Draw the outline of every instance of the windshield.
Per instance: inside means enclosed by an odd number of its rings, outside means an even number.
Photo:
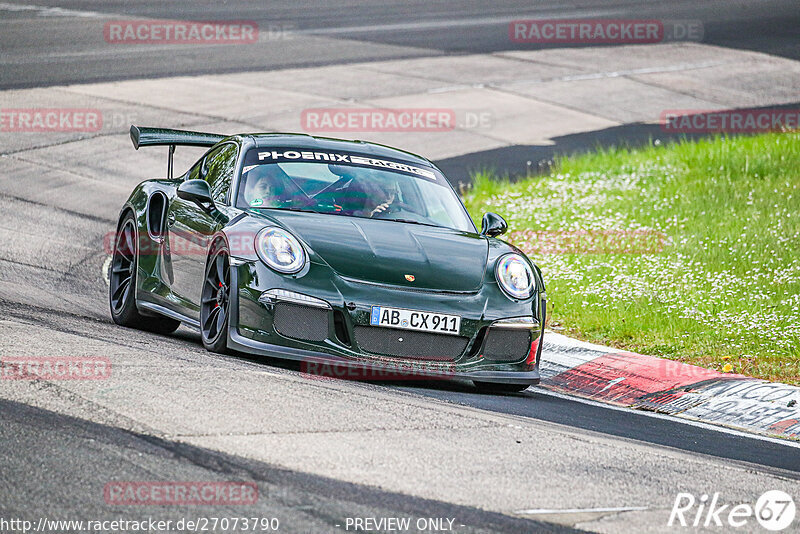
[[[283,149],[276,151],[260,148],[250,150],[246,156],[238,190],[236,205],[241,208],[297,210],[346,216],[389,220],[445,227],[471,232],[475,229],[465,209],[443,176],[429,167],[418,167],[404,163],[353,154]]]

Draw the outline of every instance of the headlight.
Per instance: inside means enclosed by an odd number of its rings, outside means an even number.
[[[259,257],[270,267],[279,272],[289,274],[298,272],[303,268],[306,262],[306,255],[305,251],[296,238],[288,232],[280,228],[274,227],[266,227],[258,233],[255,240],[255,248]]]
[[[502,257],[497,261],[496,268],[496,277],[500,286],[509,296],[519,299],[526,299],[530,297],[533,292],[535,285],[532,269],[524,258],[517,254],[512,253]]]

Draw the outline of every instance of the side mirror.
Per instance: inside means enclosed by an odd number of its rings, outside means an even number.
[[[495,237],[504,234],[508,228],[506,221],[499,215],[488,211],[482,218],[481,235],[485,235],[491,237]]]
[[[211,195],[208,183],[200,179],[193,179],[182,182],[177,190],[177,196],[182,199],[193,202],[205,210],[210,210],[214,205]]]

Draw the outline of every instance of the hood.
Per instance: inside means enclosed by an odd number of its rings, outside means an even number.
[[[368,282],[405,286],[412,288],[454,291],[473,291],[480,288],[485,272],[488,250],[488,240],[482,236],[452,229],[426,226],[383,220],[307,213],[270,211],[270,217],[277,220],[304,242],[341,276]],[[414,277],[413,282],[406,279],[406,274]]]

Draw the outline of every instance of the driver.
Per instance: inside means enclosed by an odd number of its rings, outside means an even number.
[[[382,214],[390,212],[393,206],[398,200],[400,196],[399,191],[399,187],[396,181],[373,180],[369,182],[368,192],[363,209],[359,215],[372,218],[378,217]]]
[[[398,182],[394,179],[382,175],[378,172],[360,168],[329,164],[328,169],[334,174],[341,178],[336,183],[345,182],[334,190],[342,194],[337,194],[337,203],[344,207],[344,211],[353,216],[369,218],[380,218],[382,214],[391,212],[398,204],[402,204],[402,196]]]
[[[279,203],[284,199],[285,193],[284,189],[286,180],[284,171],[274,164],[268,164],[259,166],[249,172],[247,178],[244,193],[244,198],[247,205],[254,207],[264,207],[273,206]]]

